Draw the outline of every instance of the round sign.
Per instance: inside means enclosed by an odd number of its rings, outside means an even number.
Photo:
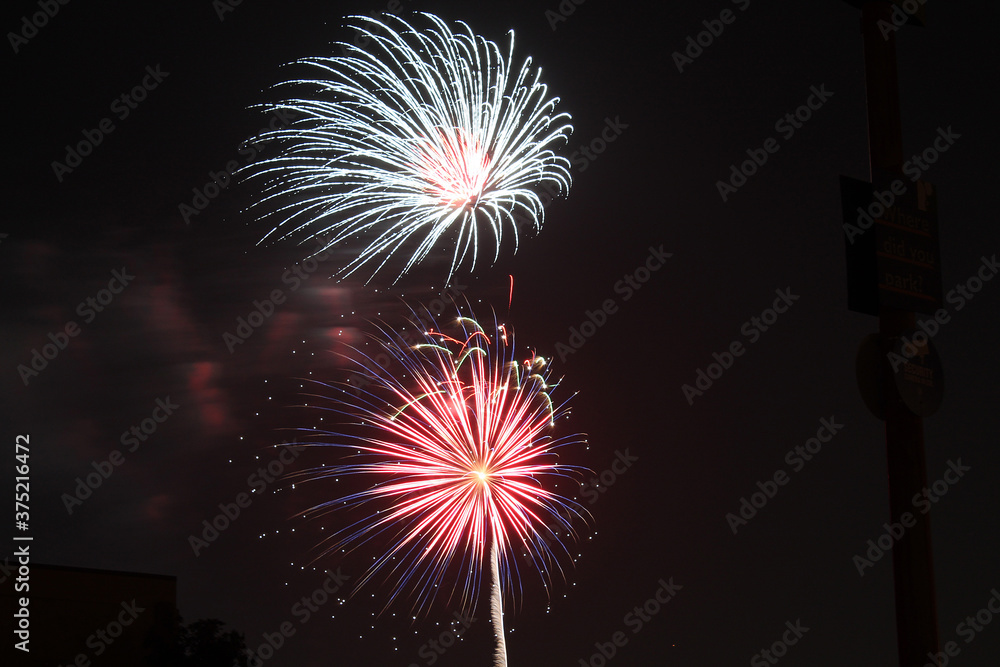
[[[888,358],[898,395],[907,408],[917,416],[926,417],[935,413],[942,402],[944,390],[944,382],[943,371],[940,359],[926,333],[920,329],[910,329],[901,336],[893,338]]]

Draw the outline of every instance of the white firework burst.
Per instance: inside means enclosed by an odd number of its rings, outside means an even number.
[[[481,244],[493,246],[492,259],[496,261],[506,229],[517,249],[519,223],[540,230],[545,208],[537,189],[544,187],[554,195],[568,192],[570,185],[569,161],[553,152],[572,133],[569,114],[554,112],[560,98],[549,96],[539,68],[532,67],[530,56],[518,67],[513,64],[514,34],[511,30],[506,55],[497,44],[473,33],[467,23],[457,22],[454,32],[440,17],[422,13],[430,27],[420,31],[399,17],[386,16],[383,21],[355,15],[352,26],[369,40],[365,49],[341,42],[342,56],[306,58],[296,62],[321,70],[316,78],[292,80],[278,86],[308,87],[314,94],[263,106],[274,111],[291,112],[296,119],[289,126],[264,133],[258,140],[274,141],[280,152],[247,168],[252,177],[265,179],[262,196],[255,204],[280,220],[262,240],[305,234],[304,240],[323,236],[328,246],[349,242],[359,251],[340,271],[345,276],[367,266],[373,277],[397,253],[406,259],[397,279],[436,250],[451,255],[447,283],[466,260],[474,269]]]

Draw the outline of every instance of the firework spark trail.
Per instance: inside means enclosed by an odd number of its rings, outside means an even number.
[[[364,247],[340,272],[344,277],[370,264],[373,278],[396,252],[409,254],[396,280],[435,250],[453,246],[448,281],[467,258],[474,269],[482,243],[481,228],[492,234],[493,262],[498,259],[505,226],[510,227],[516,252],[518,241],[517,219],[532,221],[536,231],[542,227],[545,208],[534,189],[544,185],[560,193],[570,190],[569,161],[551,149],[567,142],[572,129],[568,113],[554,113],[560,98],[550,97],[529,57],[516,67],[512,30],[506,56],[497,44],[473,33],[469,25],[458,21],[455,32],[441,19],[425,12],[419,16],[432,27],[420,31],[399,17],[387,16],[384,21],[355,15],[352,26],[370,40],[366,51],[343,42],[344,56],[306,58],[296,62],[318,69],[322,78],[292,80],[280,85],[312,87],[315,96],[293,98],[277,104],[260,105],[268,111],[292,111],[298,119],[289,126],[264,133],[257,141],[277,140],[281,153],[245,168],[251,177],[264,179],[263,196],[255,205],[283,218],[261,241],[274,237],[333,235],[327,246],[353,241]]]
[[[550,594],[553,574],[564,575],[560,562],[571,555],[555,531],[576,535],[569,520],[587,515],[581,505],[550,490],[552,483],[577,476],[582,469],[559,463],[558,449],[582,442],[580,434],[554,439],[550,431],[567,410],[552,403],[545,360],[535,357],[519,363],[514,357],[513,335],[501,324],[488,331],[472,318],[458,317],[451,336],[436,325],[423,332],[423,342],[410,347],[399,335],[384,328],[376,339],[403,371],[395,374],[363,355],[359,363],[372,382],[359,397],[348,390],[327,409],[361,419],[362,430],[352,434],[310,431],[321,440],[311,444],[354,450],[360,461],[305,471],[300,475],[312,481],[359,474],[375,481],[368,489],[319,504],[305,514],[309,516],[352,507],[375,505],[366,515],[325,542],[322,556],[341,549],[354,549],[380,535],[390,543],[358,583],[363,586],[380,570],[396,583],[386,606],[405,588],[415,591],[414,609],[426,610],[439,594],[473,608],[488,558],[492,585],[491,605],[499,643],[497,656],[503,655],[502,595],[521,591],[516,553],[527,553]]]

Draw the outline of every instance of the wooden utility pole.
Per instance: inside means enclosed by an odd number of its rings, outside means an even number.
[[[894,371],[881,372],[880,402],[884,416],[891,523],[900,524],[902,515],[907,512],[916,521],[892,547],[897,638],[900,667],[923,667],[938,651],[938,629],[929,514],[916,511],[911,500],[927,487],[926,463],[922,419],[900,398]],[[848,3],[861,9],[861,28],[864,50],[871,180],[876,190],[902,175],[903,155],[895,43],[895,36],[902,19],[914,20],[903,10],[906,5],[923,6],[918,2],[896,2],[856,0]],[[884,360],[900,339],[916,326],[915,312],[879,303],[877,309],[879,320],[878,346],[880,359]]]

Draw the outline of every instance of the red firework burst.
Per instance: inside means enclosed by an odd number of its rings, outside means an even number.
[[[323,503],[309,510],[308,515],[361,504],[369,507],[363,518],[331,538],[323,553],[357,547],[378,536],[389,544],[357,585],[361,586],[380,570],[395,580],[392,598],[405,589],[417,592],[414,607],[424,610],[445,589],[450,602],[458,594],[463,608],[474,604],[486,560],[493,560],[496,587],[512,593],[519,573],[515,553],[522,554],[547,584],[568,552],[559,534],[576,535],[570,521],[586,513],[577,503],[554,492],[557,483],[576,476],[580,469],[559,463],[558,448],[583,442],[579,434],[554,439],[555,424],[568,411],[553,404],[546,360],[534,355],[523,362],[515,359],[512,334],[499,324],[489,331],[471,318],[457,317],[451,335],[413,319],[421,335],[419,344],[408,344],[400,334],[383,329],[376,340],[392,361],[382,366],[365,354],[358,363],[369,384],[360,394],[347,386],[332,410],[360,418],[359,433],[316,432],[326,445],[353,449],[358,461],[304,472],[312,480],[360,474],[374,480],[368,489]]]

